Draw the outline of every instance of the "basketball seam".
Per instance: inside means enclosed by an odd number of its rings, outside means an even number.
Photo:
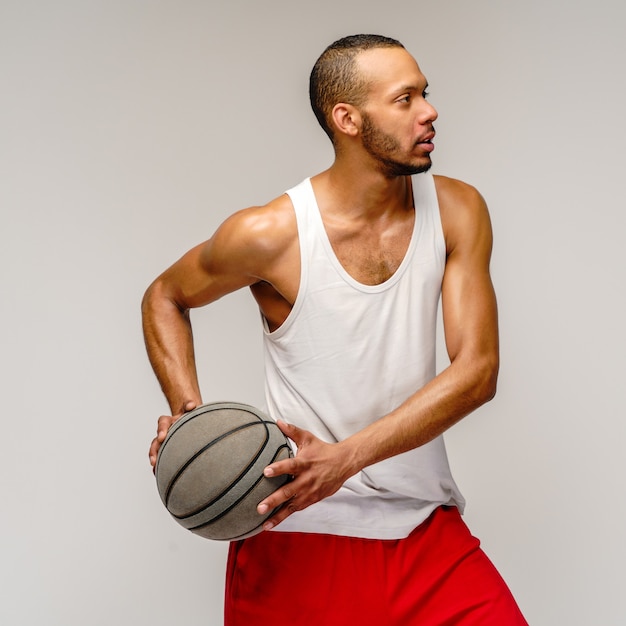
[[[236,501],[223,511],[209,520],[204,522],[200,525],[188,528],[192,532],[208,526],[217,521],[229,513],[233,509],[263,480],[264,476],[262,474],[250,487],[246,492],[239,497]],[[282,504],[274,509],[264,517],[258,525],[242,534],[246,534],[254,530],[263,524],[263,522],[281,508]],[[289,444],[282,444],[276,451],[273,457],[272,462],[278,457],[281,450],[286,449],[290,450]],[[264,422],[268,424],[272,422]]]
[[[171,435],[178,430],[189,433],[186,437],[196,440],[203,447],[192,454],[191,458],[184,459],[180,453],[174,453],[177,460],[169,459],[167,464],[176,473],[167,480],[167,488],[159,487],[163,501],[171,516],[191,532],[208,538],[232,541],[257,534],[267,519],[281,509],[282,504],[263,516],[259,516],[259,523],[255,525],[254,500],[261,499],[268,489],[278,489],[293,477],[285,476],[270,480],[270,484],[263,484],[269,480],[256,470],[260,465],[275,462],[286,450],[289,458],[294,456],[286,438],[276,449],[273,430],[270,434],[270,425],[276,429],[276,422],[253,406],[232,402],[215,402],[197,408],[173,424],[159,451],[155,468],[158,485],[162,474],[170,474],[170,470],[159,471],[164,466],[158,462],[170,455],[161,456],[172,440]],[[182,488],[187,489],[189,484],[183,480],[192,465],[213,446],[247,429],[254,427],[261,424],[265,433],[260,433],[262,441],[258,443],[256,450],[229,485],[221,488],[219,495],[211,497],[209,492],[216,486],[212,469],[208,477],[205,469],[194,470],[199,479],[204,473],[205,499],[212,498],[207,502],[197,504],[192,512],[186,512],[183,500],[175,507],[184,510],[183,515],[176,515],[169,510],[169,505],[178,500],[178,495],[174,499],[179,483]],[[229,409],[248,414],[248,422],[235,425],[222,422],[222,426],[231,429],[218,435],[209,443],[198,441],[197,437],[203,432],[203,426],[197,434],[193,425],[198,417],[206,417],[209,413]],[[243,526],[252,523],[252,528],[241,528],[238,533],[229,521],[243,505],[246,520]],[[268,450],[272,459],[266,461]],[[191,431],[186,430],[187,426],[192,427]],[[241,525],[242,519],[234,525]],[[252,437],[257,440],[258,435]],[[218,536],[211,536],[212,532]],[[254,482],[249,484],[251,478]]]
[[[202,454],[224,439],[238,432],[261,424],[265,426],[265,437],[256,454],[248,464],[228,487],[220,492],[211,502],[203,504],[197,511],[180,516],[174,515],[175,519],[185,519],[199,513],[218,500],[230,489],[239,482],[261,455],[270,437],[266,421],[260,420],[256,422],[248,422],[221,434],[199,450],[182,465],[174,475],[171,480],[165,491],[165,506],[168,506],[171,493],[176,483],[188,467]]]
[[[203,405],[193,410],[174,423],[169,430],[166,438],[159,450],[155,467],[155,471],[158,471],[159,463],[161,456],[171,440],[171,436],[178,430],[181,430],[197,418],[209,413],[226,409],[236,409],[248,413],[255,418],[264,423],[271,423],[264,419],[265,415],[253,408],[253,406],[242,404],[225,402],[227,403],[215,403]]]
[[[185,519],[191,517],[204,510],[220,499],[229,490],[241,480],[259,458],[268,442],[270,437],[269,431],[266,425],[271,422],[260,420],[238,426],[219,436],[203,447],[198,451],[180,467],[176,474],[172,478],[165,492],[165,503],[168,507],[170,495],[176,483],[187,468],[202,454],[216,444],[227,437],[246,429],[251,428],[260,424],[264,426],[265,430],[265,437],[256,454],[248,464],[230,484],[208,503],[204,503],[200,508],[193,512],[181,516],[173,515],[177,519]]]

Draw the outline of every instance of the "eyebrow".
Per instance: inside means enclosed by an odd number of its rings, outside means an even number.
[[[405,92],[418,92],[422,93],[427,90],[429,86],[428,82],[426,82],[423,88],[420,89],[420,87],[416,85],[404,85],[396,89],[393,89],[392,93],[395,95],[398,95]]]

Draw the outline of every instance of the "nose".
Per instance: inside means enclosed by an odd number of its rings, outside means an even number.
[[[422,124],[427,123],[431,123],[435,121],[438,117],[438,112],[428,101],[424,99],[419,114],[419,119]]]

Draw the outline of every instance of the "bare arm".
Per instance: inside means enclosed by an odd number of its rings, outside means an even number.
[[[443,372],[418,391],[394,411],[354,436],[354,441],[349,441],[356,464],[359,468],[422,445],[438,436],[462,418],[493,397],[495,393],[499,361],[497,313],[496,300],[489,272],[492,243],[491,227],[486,205],[478,193],[472,188],[450,179],[438,179],[438,188],[447,247],[447,260],[442,289],[442,306],[446,345],[451,363]]]
[[[290,500],[265,526],[270,527],[281,521],[290,514],[334,493],[346,479],[369,465],[425,444],[439,435],[494,395],[498,368],[498,337],[496,301],[489,273],[492,238],[490,221],[485,203],[474,189],[457,181],[437,177],[437,187],[447,248],[447,260],[442,289],[442,303],[446,343],[451,362],[446,369],[392,412],[342,442],[328,444],[291,425],[282,425],[283,431],[298,444],[298,453],[295,458],[271,465],[266,471],[270,474],[292,473],[296,478],[260,504],[260,512]]]
[[[157,436],[152,443],[149,454],[152,465],[156,463],[156,456],[171,424],[183,414],[202,403],[195,363],[192,330],[189,317],[189,309],[206,305],[240,288],[256,284],[273,276],[273,269],[285,245],[285,227],[280,218],[284,211],[284,200],[267,206],[244,210],[232,216],[221,225],[212,238],[192,249],[156,279],[145,293],[142,303],[142,316],[145,342],[150,361],[170,407],[171,415],[159,417]]]

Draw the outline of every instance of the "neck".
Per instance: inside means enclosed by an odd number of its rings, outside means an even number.
[[[329,213],[341,213],[344,217],[362,218],[373,218],[398,211],[403,211],[413,206],[411,179],[407,176],[389,178],[378,172],[358,164],[337,158],[330,168],[314,177],[312,181],[321,202]]]

